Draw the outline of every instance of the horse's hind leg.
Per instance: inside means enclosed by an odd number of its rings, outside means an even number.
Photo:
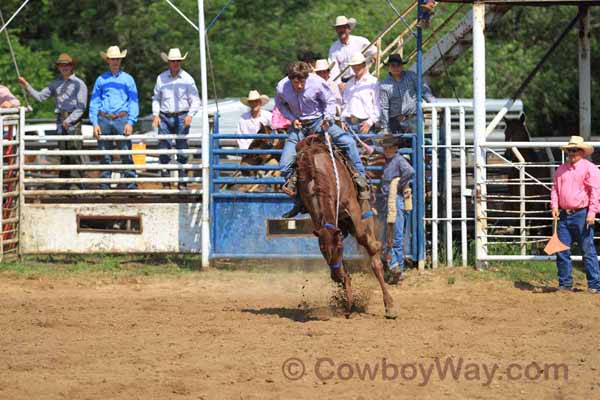
[[[359,244],[366,248],[370,257],[370,266],[381,287],[385,309],[385,317],[391,319],[395,319],[396,315],[394,309],[393,300],[388,290],[384,280],[383,265],[381,261],[381,242],[376,239],[373,216],[366,220],[361,219],[362,211],[357,206],[357,210],[349,210],[349,213],[352,217],[356,233],[356,238]]]

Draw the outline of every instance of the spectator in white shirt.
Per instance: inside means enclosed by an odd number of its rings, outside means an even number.
[[[191,75],[181,68],[181,64],[187,57],[187,53],[182,56],[179,48],[171,48],[168,54],[161,53],[161,57],[168,65],[168,69],[160,74],[157,78],[152,99],[153,128],[159,128],[159,135],[174,135],[183,136],[188,134],[193,116],[200,110],[200,100],[197,87]],[[160,139],[159,144],[159,150],[172,149],[174,140],[169,139]],[[180,150],[188,149],[187,139],[175,139],[175,149]],[[169,164],[172,156],[168,154],[161,154],[158,161],[162,164]],[[187,164],[188,154],[177,154],[177,160],[178,164]],[[161,177],[170,177],[170,172],[165,169],[161,171]],[[187,187],[187,182],[179,182],[178,186],[181,190]],[[187,170],[181,169],[179,173],[181,178],[187,176]],[[170,183],[164,183],[163,187],[170,187]]]
[[[351,35],[350,33],[356,25],[356,20],[353,18],[348,18],[344,16],[338,16],[334,25],[338,38],[331,46],[329,50],[329,62],[335,62],[336,64],[331,72],[334,79],[346,68],[350,59],[354,53],[362,52],[370,45],[370,41],[366,37]],[[367,62],[377,53],[377,48],[374,44],[364,52]],[[341,77],[341,82],[345,83],[352,77],[354,73],[351,68],[348,68]],[[343,85],[339,88],[343,91]]]
[[[377,78],[370,74],[366,65],[366,60],[364,56],[361,52],[357,52],[352,57],[348,63],[352,68],[354,75],[346,84],[343,94],[342,128],[346,131],[350,131],[356,134],[366,134],[370,132],[372,127],[378,122],[380,113],[379,108],[379,84]]]
[[[269,102],[269,97],[265,95],[261,95],[257,90],[250,90],[248,97],[243,97],[239,100],[246,106],[250,107],[249,111],[241,115],[237,129],[237,134],[255,134],[259,132],[261,125],[266,127],[271,125],[272,113],[261,108]],[[239,149],[248,149],[253,140],[254,139],[237,139]]]
[[[341,108],[342,100],[342,96],[338,86],[333,80],[330,73],[336,62],[330,64],[327,60],[323,59],[318,59],[314,67],[314,73],[326,81],[331,89],[336,99],[336,101],[338,108],[338,112]]]

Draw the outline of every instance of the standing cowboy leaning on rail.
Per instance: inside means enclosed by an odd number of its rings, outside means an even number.
[[[583,157],[593,154],[594,148],[589,144],[584,142],[583,138],[579,136],[572,136],[568,144],[560,148],[568,154],[568,161],[560,166],[556,171],[551,196],[552,217],[559,220],[557,231],[559,240],[567,246],[571,246],[573,240],[577,241],[583,252],[583,264],[585,268],[588,285],[588,290],[592,293],[600,293],[600,270],[596,249],[594,245],[594,225],[596,213],[600,212],[600,173],[598,167]],[[556,258],[558,274],[559,290],[573,291],[571,249],[557,252]]]
[[[388,66],[389,72],[389,76],[381,83],[380,92],[381,122],[381,126],[386,134],[403,132],[404,133],[416,133],[417,91],[418,85],[417,74],[411,71],[404,71],[402,66],[406,63],[399,54],[392,54],[384,64]],[[424,83],[422,97],[428,102],[433,102],[435,99],[428,85]]]
[[[357,21],[353,18],[348,18],[344,16],[337,16],[335,22],[334,27],[339,38],[330,46],[328,58],[330,63],[336,62],[331,72],[334,79],[347,67],[349,61],[354,53],[361,52],[369,46],[370,42],[367,38],[350,34],[356,25]],[[343,91],[344,85],[354,74],[351,68],[348,68],[341,77],[340,89]],[[373,45],[364,53],[368,62],[377,54],[377,47]]]
[[[0,85],[0,108],[16,108],[20,107],[20,102],[12,93],[9,88],[3,85]]]
[[[55,63],[60,76],[49,83],[47,87],[39,91],[35,90],[24,77],[19,77],[18,82],[35,100],[42,102],[51,97],[55,97],[57,120],[57,135],[72,135],[81,136],[81,121],[87,105],[88,90],[86,84],[73,73],[74,65],[73,58],[69,54],[61,53]],[[89,157],[81,155],[62,155],[59,162],[64,165],[86,165]],[[59,150],[82,150],[83,142],[78,140],[59,141]],[[59,178],[71,178],[78,179],[86,177],[82,170],[59,170]],[[60,188],[74,190],[83,188],[78,184],[65,184]]]
[[[295,197],[296,201],[293,209],[283,215],[284,218],[291,218],[301,212],[303,208],[296,189],[296,177],[294,165],[296,156],[296,144],[309,134],[314,133],[322,134],[326,131],[330,134],[333,142],[344,151],[357,172],[353,178],[359,189],[361,199],[369,199],[369,190],[364,168],[353,137],[334,124],[336,109],[335,98],[326,81],[311,72],[310,66],[303,62],[293,62],[288,69],[288,75],[277,84],[275,103],[283,116],[292,121],[280,161],[281,174],[288,179],[281,189],[287,194]]]
[[[159,129],[159,135],[188,135],[193,116],[200,110],[200,100],[197,87],[191,75],[181,68],[181,64],[187,57],[187,52],[183,57],[179,48],[171,48],[168,54],[161,53],[161,57],[168,65],[168,69],[160,74],[157,78],[152,99],[153,127]],[[175,146],[177,150],[188,149],[187,139],[175,139]],[[159,140],[159,149],[172,149],[173,140]],[[170,154],[160,154],[159,158],[160,164],[169,164],[171,160]],[[186,164],[188,160],[188,154],[177,154],[177,160],[178,164]],[[169,177],[171,173],[167,170],[161,170],[161,177]],[[182,189],[187,187],[187,182],[178,182],[178,188]],[[180,170],[179,177],[187,177],[186,170]],[[170,187],[170,183],[164,183],[163,186]]]
[[[92,93],[89,110],[89,118],[94,127],[93,131],[101,150],[109,150],[113,148],[113,141],[101,140],[101,135],[121,135],[130,136],[133,132],[133,126],[137,121],[139,113],[139,104],[137,88],[133,77],[121,69],[121,63],[128,53],[125,49],[122,53],[117,45],[108,48],[107,52],[101,52],[101,56],[108,63],[109,71],[97,77]],[[118,150],[132,150],[131,140],[116,140]],[[133,164],[131,154],[125,154],[120,156],[122,164]],[[135,170],[126,170],[121,173],[126,178],[136,178]],[[112,155],[104,154],[101,160],[101,164],[111,164]],[[107,179],[111,178],[111,171],[102,171],[101,177]],[[127,184],[127,189],[137,189],[137,184],[132,182]],[[102,183],[100,189],[110,189],[109,183]]]
[[[404,247],[405,215],[407,203],[413,199],[409,185],[415,174],[414,169],[402,155],[398,154],[399,140],[393,136],[386,136],[380,142],[380,146],[375,146],[375,151],[384,154],[385,164],[383,171],[381,188],[377,203],[378,210],[386,219],[384,237],[390,237],[392,240],[383,240],[386,245],[386,254],[390,255],[388,264],[390,273],[389,284],[398,284],[404,270]]]

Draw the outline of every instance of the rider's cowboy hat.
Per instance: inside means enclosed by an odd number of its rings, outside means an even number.
[[[123,50],[121,53],[119,46],[112,46],[108,48],[106,52],[100,52],[101,56],[104,60],[111,59],[120,59],[125,58],[127,54],[127,50]]]
[[[348,18],[345,16],[337,16],[334,24],[332,25],[335,27],[348,25],[352,30],[356,26],[357,22],[355,18]]]
[[[392,64],[398,64],[402,65],[407,64],[407,62],[403,60],[402,56],[399,54],[393,54],[387,58],[383,63],[385,66]]]
[[[315,73],[316,72],[320,71],[331,70],[335,64],[335,61],[330,64],[324,59],[319,59],[318,61],[317,59],[314,69]]]
[[[171,48],[169,51],[168,55],[162,51],[160,55],[164,62],[173,61],[182,61],[186,59],[188,54],[187,52],[186,54],[182,56],[179,48]]]
[[[249,106],[249,102],[255,100],[261,100],[261,102],[263,106],[269,102],[269,97],[265,95],[261,95],[257,90],[251,90],[248,95],[247,97],[242,97],[240,100],[244,105]]]
[[[581,149],[585,151],[586,155],[591,155],[594,151],[594,150],[593,146],[585,142],[583,138],[580,136],[571,136],[570,140],[569,140],[568,144],[565,145],[560,148],[564,151],[568,149],[573,148]]]
[[[363,52],[357,52],[353,54],[348,62],[349,67],[350,66],[359,65],[365,63],[366,63],[366,59],[362,53]]]
[[[69,54],[65,53],[61,53],[57,59],[56,58],[55,64],[73,64],[73,60],[71,56]]]

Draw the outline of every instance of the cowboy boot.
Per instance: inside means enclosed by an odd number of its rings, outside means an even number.
[[[362,200],[369,200],[371,196],[369,185],[367,180],[366,177],[356,172],[353,176],[353,180],[358,189],[359,195],[359,199]]]
[[[297,171],[293,170],[286,181],[282,186],[282,191],[291,197],[296,197],[297,193],[297,177],[296,172]]]

